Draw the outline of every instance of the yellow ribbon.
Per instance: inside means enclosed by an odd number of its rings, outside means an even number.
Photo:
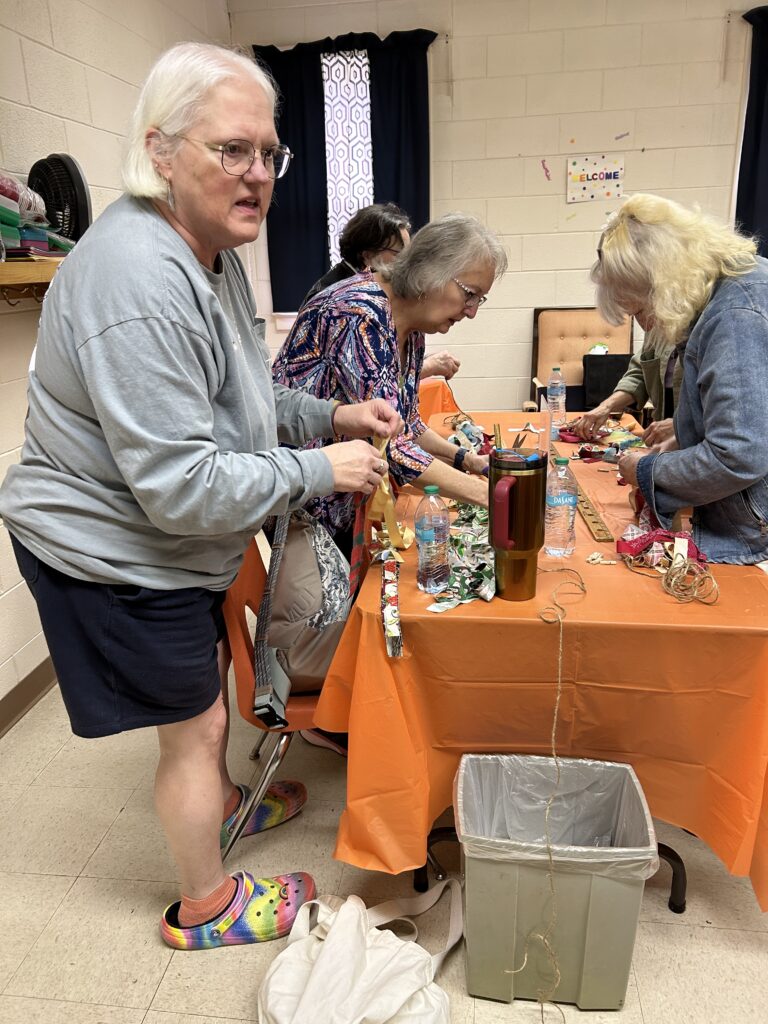
[[[390,546],[393,550],[393,555],[397,561],[402,561],[402,557],[397,552],[408,548],[413,541],[413,532],[407,528],[401,529],[396,517],[394,497],[390,488],[388,472],[384,472],[378,486],[368,501],[366,513],[366,519],[385,523]],[[384,438],[378,442],[378,449],[382,458],[386,461],[386,450],[388,443],[388,439]]]

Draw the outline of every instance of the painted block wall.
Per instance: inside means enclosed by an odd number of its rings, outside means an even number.
[[[568,154],[616,152],[626,156],[625,191],[653,191],[728,219],[735,171],[748,26],[737,16],[727,19],[732,0],[384,0],[337,3],[303,0],[229,0],[233,42],[288,45],[352,31],[375,31],[382,37],[393,31],[427,27],[441,33],[429,51],[431,114],[433,216],[457,209],[477,215],[502,235],[509,254],[509,270],[477,317],[428,342],[428,351],[448,347],[462,359],[462,369],[452,384],[459,403],[466,409],[516,409],[528,397],[533,307],[594,304],[588,274],[602,226],[614,202],[565,203],[565,170]],[[272,309],[263,238],[260,245],[256,288],[261,311]],[[276,350],[286,333],[272,325],[269,342]]]
[[[11,0],[0,0],[0,168],[22,178],[34,161],[53,152],[69,152],[80,162],[90,187],[94,216],[120,194],[119,168],[122,140],[144,76],[159,53],[175,42],[190,39],[229,42],[229,21],[225,0]],[[17,570],[7,531],[0,527],[0,698],[48,657],[34,602]],[[34,344],[39,312],[34,303],[23,303],[12,310],[0,300],[0,480],[19,456],[26,405],[27,368]]]

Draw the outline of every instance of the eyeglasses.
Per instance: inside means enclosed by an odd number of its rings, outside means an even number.
[[[177,133],[176,137],[203,145],[208,149],[220,153],[222,167],[225,172],[233,176],[243,176],[249,171],[258,153],[260,159],[269,177],[274,180],[284,177],[293,155],[287,146],[277,145],[257,151],[250,141],[238,139],[233,139],[223,144],[216,144],[193,138]]]
[[[455,278],[451,280],[458,285],[465,295],[465,299],[464,304],[465,308],[477,308],[487,301],[487,296],[478,294]]]

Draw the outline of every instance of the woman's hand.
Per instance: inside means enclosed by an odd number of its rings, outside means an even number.
[[[383,399],[378,398],[368,401],[349,405],[339,404],[333,412],[333,426],[336,434],[356,438],[364,438],[374,436],[385,438],[391,438],[401,433],[404,425],[402,419],[396,410]]]
[[[622,476],[628,483],[634,487],[638,486],[637,473],[637,463],[649,454],[647,450],[634,448],[627,451],[619,457],[618,464],[618,469]]]
[[[446,350],[440,352],[426,357],[423,364],[420,376],[421,379],[431,376],[442,376],[448,381],[454,376],[460,367],[460,361]]]
[[[594,438],[597,432],[607,420],[611,414],[611,410],[599,405],[594,409],[582,415],[575,423],[572,428],[579,437],[585,440],[590,440]]]
[[[388,463],[373,446],[362,440],[355,440],[325,446],[322,450],[329,460],[333,470],[334,492],[345,493],[352,493],[360,491],[367,495],[372,493],[388,470]]]
[[[470,473],[487,477],[489,462],[489,455],[479,455],[473,452],[468,452],[462,465],[462,469]]]
[[[676,437],[673,435],[665,440],[661,441],[654,445],[653,450],[652,448],[653,453],[659,454],[665,452],[670,452],[679,450],[679,446]]]
[[[663,443],[667,443],[670,439],[675,440],[673,419],[669,418],[651,424],[645,431],[642,436],[644,442],[649,448],[652,447],[662,450],[658,447]]]

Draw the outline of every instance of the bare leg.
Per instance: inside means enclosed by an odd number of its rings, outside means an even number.
[[[217,658],[222,691],[223,703],[226,714],[226,722],[220,752],[219,765],[221,780],[223,802],[225,806],[235,788],[227,766],[227,750],[230,727],[230,712],[228,674],[232,659],[228,642],[225,637],[217,646]]]
[[[221,759],[227,720],[223,701],[219,698],[208,710],[192,719],[159,727],[160,756],[155,783],[155,805],[179,872],[182,893],[192,899],[204,898],[222,883],[226,877],[221,858],[219,837],[223,814]]]

